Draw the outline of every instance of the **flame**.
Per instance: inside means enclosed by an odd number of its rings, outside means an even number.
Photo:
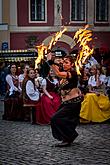
[[[38,63],[40,63],[41,59],[45,58],[44,57],[44,52],[48,51],[47,50],[47,48],[44,44],[40,44],[42,45],[36,46],[38,50],[38,57],[35,61],[35,68],[39,67],[38,66]]]
[[[44,58],[44,54],[45,54],[49,51],[47,50],[51,50],[52,46],[56,44],[56,43],[61,37],[64,32],[67,31],[67,28],[62,29],[64,30],[60,30],[60,32],[58,32],[52,37],[51,41],[50,41],[48,46],[45,46],[43,42],[41,45],[35,47],[38,49],[38,57],[35,61],[35,68],[37,68],[39,62],[40,64],[42,58],[43,59]]]
[[[57,32],[52,38],[48,46],[49,51],[52,47],[52,46],[56,44],[56,43],[61,37],[64,32],[68,30],[67,29],[65,26],[63,30],[60,30],[60,32]]]
[[[91,30],[87,30],[87,29],[89,26],[90,25],[86,25],[84,29],[80,29],[75,33],[74,40],[76,40],[76,44],[79,44],[79,46],[81,49],[79,53],[75,62],[75,63],[77,74],[81,75],[80,71],[80,67],[81,69],[83,65],[84,64],[86,59],[92,54],[93,54],[94,49],[89,46],[91,41],[92,41],[92,32]]]

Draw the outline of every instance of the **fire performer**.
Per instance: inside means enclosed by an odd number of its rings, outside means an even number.
[[[66,56],[64,57],[63,66],[63,71],[60,71],[60,70],[57,65],[55,65],[53,60],[52,59],[52,53],[49,53],[47,56],[47,62],[57,76],[61,79],[58,91],[60,92],[62,100],[62,103],[60,107],[56,113],[55,113],[51,119],[51,126],[53,137],[62,142],[56,145],[57,146],[59,147],[70,146],[74,140],[75,140],[78,135],[77,131],[75,129],[79,122],[79,117],[81,106],[82,97],[81,92],[77,87],[78,81],[78,77],[75,67],[73,59],[71,56]]]

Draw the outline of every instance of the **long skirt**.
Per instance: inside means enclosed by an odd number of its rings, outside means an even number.
[[[59,109],[52,118],[51,121],[51,126],[53,137],[60,141],[66,141],[70,142],[73,141],[74,138],[76,134],[77,133],[75,129],[79,122],[79,117],[81,105],[81,102],[77,102],[79,103],[74,103],[62,104]]]
[[[3,119],[5,120],[9,120],[16,121],[24,119],[23,118],[23,109],[22,104],[22,100],[19,96],[15,97],[17,96],[13,97],[6,97],[4,100],[4,110]]]
[[[94,93],[87,93],[84,98],[84,101],[82,102],[80,114],[81,119],[80,120],[81,123],[86,122],[103,122],[109,119],[110,119],[110,101],[108,97],[102,94],[99,95],[99,96]]]
[[[39,102],[36,106],[36,120],[37,124],[45,125],[46,124],[50,124],[50,122],[51,118],[58,109],[61,104],[61,100],[60,96],[56,93],[54,92],[50,92],[50,95],[53,96],[53,99],[51,99],[44,94],[42,96]]]

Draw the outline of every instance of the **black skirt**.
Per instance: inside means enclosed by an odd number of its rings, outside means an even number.
[[[60,141],[65,141],[72,142],[74,138],[74,137],[76,134],[76,129],[75,131],[77,124],[78,126],[79,120],[79,116],[81,107],[81,103],[82,101],[79,97],[74,99],[73,99],[70,101],[69,102],[67,101],[61,104],[61,105],[58,110],[51,119],[51,123],[52,133],[53,137]]]

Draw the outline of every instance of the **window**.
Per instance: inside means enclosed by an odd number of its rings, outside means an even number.
[[[33,21],[45,21],[45,0],[30,0],[30,20]]]
[[[108,0],[96,0],[96,9],[95,7],[96,15],[96,22],[108,22]]]
[[[71,21],[85,21],[85,0],[71,0]]]

